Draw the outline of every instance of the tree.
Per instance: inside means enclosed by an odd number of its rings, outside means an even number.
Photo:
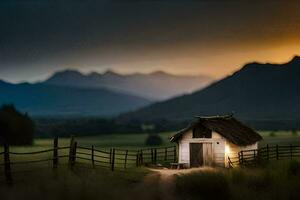
[[[0,109],[0,143],[7,143],[13,145],[30,145],[33,143],[33,139],[35,130],[35,126],[34,123],[27,114],[23,114],[16,110],[14,106],[12,105],[3,105]]]

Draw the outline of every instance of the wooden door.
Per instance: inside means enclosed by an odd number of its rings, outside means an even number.
[[[202,143],[190,143],[190,167],[198,167],[203,165],[203,147]]]
[[[211,166],[213,163],[213,156],[212,147],[212,143],[203,143],[203,165],[206,166]]]

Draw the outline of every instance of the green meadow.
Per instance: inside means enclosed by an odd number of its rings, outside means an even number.
[[[124,170],[112,170],[99,167],[92,168],[91,164],[76,163],[74,170],[69,169],[67,163],[68,158],[65,159],[61,159],[57,169],[52,169],[52,161],[41,163],[34,163],[26,165],[12,166],[14,184],[10,185],[5,184],[4,172],[0,174],[0,193],[4,199],[42,199],[46,200],[55,199],[62,200],[71,199],[75,200],[86,199],[132,199],[155,200],[166,199],[166,195],[171,195],[169,199],[208,199],[213,198],[234,199],[298,199],[300,188],[298,187],[300,179],[300,165],[299,161],[273,161],[257,168],[225,169],[220,169],[182,174],[180,173],[166,179],[161,174],[152,171],[145,167],[135,168],[135,167]],[[97,149],[108,150],[112,147],[126,149],[133,149],[146,148],[145,141],[148,135],[146,134],[115,134],[111,135],[79,137],[75,138],[79,145],[89,147],[93,144]],[[259,131],[264,139],[260,142],[259,146],[281,144],[300,144],[300,134],[290,131]],[[29,152],[53,148],[53,138],[48,139],[35,139],[33,146],[11,147],[11,152]],[[41,158],[40,155],[27,155],[30,157],[15,155],[11,157],[11,161],[23,161],[27,159],[34,159]],[[168,132],[159,134],[163,140],[162,146],[167,146],[174,145],[168,141],[173,133]],[[68,146],[70,143],[70,138],[59,138],[59,146]],[[51,157],[53,152],[50,152],[42,155]],[[68,155],[68,150],[67,150],[58,153]],[[3,166],[0,166],[0,170],[3,172]],[[3,162],[3,155],[0,159]]]
[[[133,149],[146,148],[145,141],[148,135],[149,134],[142,133],[140,134],[115,134],[95,136],[77,137],[75,138],[79,145],[82,146],[90,147],[93,145],[97,148],[106,150],[114,147],[116,148]],[[271,145],[282,144],[300,144],[300,132],[286,131],[257,131],[263,136],[263,140],[258,143],[261,148],[267,144]],[[51,148],[53,144],[53,139],[51,138],[46,139],[44,138],[40,139],[38,138],[34,140],[34,146],[11,147],[12,150],[23,151],[29,151],[42,150],[46,148]],[[168,140],[175,132],[164,132],[159,134],[163,141],[163,144],[160,146],[165,146],[176,145]],[[70,143],[70,138],[59,138],[59,146],[68,146]]]

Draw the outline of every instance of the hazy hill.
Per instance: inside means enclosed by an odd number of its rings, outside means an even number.
[[[161,100],[191,92],[197,90],[206,86],[212,81],[212,78],[205,76],[183,76],[173,75],[160,71],[155,72],[148,74],[134,73],[136,74],[123,75],[110,71],[108,71],[102,74],[96,73],[95,72],[85,75],[77,71],[69,70],[58,72],[44,82],[46,84],[62,86],[69,86],[83,88],[107,88],[107,89],[143,97],[147,99],[157,100]]]
[[[120,119],[127,120],[135,119],[152,121],[157,119],[180,120],[189,119],[196,115],[214,115],[234,112],[236,117],[246,120],[269,120],[280,119],[291,120],[300,119],[300,57],[294,57],[291,61],[285,64],[269,64],[251,63],[246,65],[240,70],[236,72],[232,75],[212,84],[204,89],[189,95],[182,96],[169,100],[151,105],[134,112],[122,115]]]
[[[148,100],[138,97],[114,92],[104,89],[86,89],[56,86],[41,84],[30,84],[26,83],[20,84],[12,84],[0,81],[0,104],[14,104],[17,108],[24,112],[27,112],[32,115],[37,115],[44,116],[48,115],[57,116],[79,116],[86,115],[109,116],[116,115],[122,112],[129,111],[149,104]]]

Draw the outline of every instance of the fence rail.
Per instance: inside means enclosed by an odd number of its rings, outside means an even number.
[[[118,148],[112,148],[108,151],[97,149],[93,146],[89,147],[83,146],[79,146],[73,137],[71,136],[70,145],[61,147],[58,146],[58,138],[56,137],[53,142],[53,147],[54,148],[31,152],[16,152],[10,151],[9,145],[5,144],[4,147],[4,151],[0,153],[1,157],[3,154],[3,163],[0,163],[0,166],[4,166],[4,172],[7,183],[12,183],[12,166],[22,164],[38,163],[47,162],[51,163],[53,169],[56,169],[61,161],[66,160],[70,169],[73,169],[75,163],[88,164],[94,168],[99,167],[110,169],[113,171],[117,169],[125,169],[134,167],[138,167],[145,164],[155,164],[159,162],[167,162],[165,163],[175,162],[177,158],[176,146],[172,146],[155,148],[147,148],[135,150],[131,150]],[[30,154],[35,156],[42,155],[42,158],[38,159],[27,159]],[[11,158],[15,156],[18,158],[17,161],[12,161]]]
[[[264,147],[258,149],[252,150],[244,150],[239,152],[237,156],[238,157],[228,157],[228,166],[230,167],[239,166],[237,165],[243,166],[247,166],[256,165],[262,162],[272,160],[277,160],[290,159],[299,158],[300,156],[300,145],[294,145],[290,144],[292,145],[277,145],[271,146],[267,145]]]

